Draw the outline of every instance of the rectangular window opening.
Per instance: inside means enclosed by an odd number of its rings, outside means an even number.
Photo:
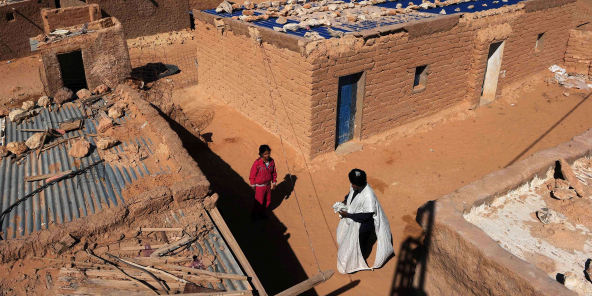
[[[420,91],[425,89],[427,85],[427,84],[428,65],[426,65],[422,66],[416,67],[415,72],[413,88],[413,91]]]
[[[8,22],[14,21],[15,19],[15,12],[9,12],[7,13],[6,14],[6,18]]]
[[[535,52],[539,52],[542,51],[544,42],[544,39],[545,33],[542,33],[538,35],[537,40],[535,46]]]
[[[193,14],[194,13],[189,13],[190,19],[190,28],[191,30],[195,30],[195,20]]]
[[[55,8],[61,8],[61,5],[60,0],[55,0]]]

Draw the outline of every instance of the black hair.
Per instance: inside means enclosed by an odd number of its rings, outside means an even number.
[[[268,145],[264,144],[259,147],[259,155],[261,155],[265,152],[271,152],[271,148]]]
[[[367,180],[366,173],[362,170],[356,168],[351,171],[348,175],[350,182],[351,183],[358,186],[364,186],[367,184]]]

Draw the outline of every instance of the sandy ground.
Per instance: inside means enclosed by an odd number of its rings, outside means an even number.
[[[23,58],[0,62],[0,104],[11,101],[11,99],[16,100],[22,99],[26,97],[38,95],[44,92],[42,83],[41,82],[39,69],[42,67],[42,64],[40,55],[34,55],[32,56]]]
[[[321,269],[336,269],[336,247],[334,235],[339,219],[333,212],[331,206],[348,192],[349,184],[346,174],[353,168],[360,168],[368,173],[369,183],[375,190],[390,221],[396,255],[382,269],[347,275],[336,274],[330,281],[318,286],[310,295],[407,295],[408,290],[393,284],[395,278],[403,281],[413,276],[402,269],[410,264],[410,255],[421,239],[421,230],[415,221],[416,209],[427,201],[435,199],[540,150],[555,146],[592,127],[592,104],[582,91],[564,89],[541,81],[529,87],[528,93],[519,92],[510,100],[502,99],[476,111],[466,110],[460,120],[448,120],[432,126],[430,130],[403,136],[393,136],[381,141],[366,144],[363,150],[342,156],[333,153],[316,158],[308,163],[309,173],[303,159],[294,148],[286,146],[287,165],[279,139],[239,113],[212,98],[204,98],[197,87],[178,90],[174,96],[193,121],[203,126],[208,124],[207,119],[214,115],[213,121],[205,128],[206,138],[212,137],[208,147],[188,147],[217,192],[221,195],[219,206],[223,215],[264,285],[270,294],[275,294],[317,273],[318,269],[306,232],[309,234]],[[257,155],[257,149],[260,144],[270,144],[278,169],[280,183],[272,198],[273,215],[270,220],[253,224],[248,219],[253,196],[247,184],[249,169]],[[288,166],[296,185],[294,193],[284,177],[288,172]],[[299,206],[306,223],[306,230],[300,215]],[[369,261],[373,263],[374,253]]]

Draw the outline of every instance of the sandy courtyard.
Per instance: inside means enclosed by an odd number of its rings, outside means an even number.
[[[293,193],[287,177],[288,169],[279,139],[239,113],[212,98],[204,98],[197,87],[178,90],[174,95],[193,122],[206,127],[203,131],[210,142],[207,147],[194,142],[187,142],[188,148],[212,184],[213,189],[221,195],[219,207],[224,217],[269,294],[275,294],[316,274],[318,270],[298,208],[296,194],[321,270],[336,269],[336,253],[335,232],[339,219],[332,211],[331,204],[343,199],[349,188],[347,173],[353,168],[360,168],[368,173],[369,183],[375,190],[390,221],[396,255],[380,270],[359,272],[351,275],[336,274],[329,282],[320,285],[307,295],[409,295],[409,290],[398,283],[410,280],[412,275],[408,270],[413,263],[413,250],[421,240],[421,230],[415,221],[416,209],[427,201],[435,199],[540,150],[555,146],[592,127],[592,104],[583,91],[570,90],[542,82],[525,86],[512,100],[502,99],[474,112],[465,106],[459,107],[460,113],[449,118],[433,118],[440,123],[419,125],[416,130],[400,129],[391,136],[367,140],[363,150],[342,156],[331,153],[308,162],[309,174],[303,158],[296,149],[285,145],[288,164],[296,185]],[[270,144],[278,169],[278,188],[272,196],[273,213],[271,220],[252,224],[249,217],[253,196],[247,183],[250,166],[257,156],[257,149],[260,144]],[[368,262],[373,263],[373,253]]]

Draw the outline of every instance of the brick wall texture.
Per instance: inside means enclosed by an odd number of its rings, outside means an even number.
[[[578,0],[577,3],[576,9],[573,16],[574,26],[576,27],[591,23],[592,21],[592,0]]]
[[[365,71],[365,91],[361,113],[361,139],[365,139],[418,119],[431,115],[468,99],[476,107],[479,103],[490,44],[505,41],[497,97],[504,87],[552,65],[563,63],[576,2],[563,1],[559,6],[534,10],[520,4],[481,13],[467,14],[451,29],[423,35],[405,31],[372,38],[349,37],[309,43],[301,53],[271,45],[264,41],[261,48],[253,38],[227,30],[222,34],[209,22],[198,19],[196,23],[200,84],[207,90],[271,131],[276,133],[268,88],[271,83],[282,135],[290,134],[289,144],[294,145],[296,137],[310,157],[335,150],[336,116],[339,77]],[[415,67],[429,65],[427,88],[420,93],[412,93]],[[544,34],[543,45],[538,52],[534,50],[539,34]],[[271,69],[264,67],[264,57],[271,61]],[[284,112],[280,97],[284,102],[288,112]],[[437,26],[437,22],[423,24]],[[293,124],[295,133],[291,129]]]
[[[56,29],[87,23],[101,19],[101,14],[99,6],[95,4],[86,6],[80,6],[57,9],[43,9],[41,13],[44,24],[45,33],[48,33]]]
[[[580,74],[591,75],[590,68],[592,60],[592,31],[583,31],[574,29],[570,31],[570,36],[566,53],[565,54],[565,67],[568,72],[575,72]]]
[[[190,24],[189,5],[189,0],[88,0],[87,4],[98,4],[102,11],[103,17],[115,17],[120,21],[124,29],[126,38],[133,38],[189,28]]]
[[[44,32],[43,23],[40,12],[44,8],[52,8],[49,0],[34,0],[19,2],[8,5],[0,6],[0,61],[12,59],[27,56],[31,54],[29,38],[36,36]],[[6,15],[14,12],[15,19],[9,22]]]

